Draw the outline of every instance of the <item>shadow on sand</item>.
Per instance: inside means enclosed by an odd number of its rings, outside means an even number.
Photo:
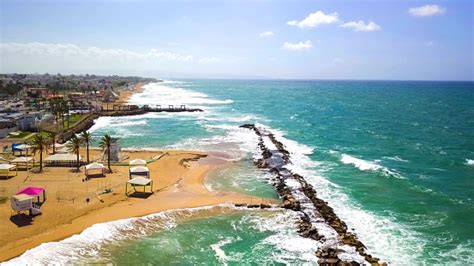
[[[33,217],[34,216],[27,215],[22,213],[10,217],[10,221],[14,223],[18,227],[22,227],[32,225]]]

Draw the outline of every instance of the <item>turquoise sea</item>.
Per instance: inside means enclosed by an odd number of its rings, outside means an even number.
[[[270,174],[255,168],[252,162],[259,154],[255,133],[237,126],[246,123],[255,123],[272,131],[291,153],[291,170],[305,177],[367,247],[369,253],[395,265],[418,264],[469,264],[474,260],[474,82],[402,81],[274,81],[252,80],[176,80],[146,85],[144,92],[133,96],[130,103],[167,106],[183,104],[204,109],[203,113],[148,114],[130,117],[101,117],[91,130],[96,138],[106,133],[119,137],[123,148],[192,149],[227,153],[235,167],[211,173],[206,182],[211,189],[240,191],[258,197],[278,197],[268,182]],[[90,228],[80,235],[57,243],[48,243],[26,253],[12,263],[35,257],[38,262],[47,262],[48,257],[67,263],[95,262],[99,263],[134,264],[139,262],[189,264],[314,264],[317,260],[313,255],[318,242],[298,237],[294,225],[295,214],[288,211],[250,211],[221,206],[217,214],[205,215],[206,210],[181,210],[98,225]]]

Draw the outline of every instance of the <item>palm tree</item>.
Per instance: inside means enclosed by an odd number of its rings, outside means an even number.
[[[67,145],[67,147],[68,151],[76,154],[77,162],[77,170],[79,171],[80,164],[79,159],[80,145],[81,147],[82,141],[77,135],[73,135],[71,139],[69,141]]]
[[[109,134],[105,134],[101,139],[99,143],[99,147],[100,147],[107,152],[107,156],[108,166],[109,171],[112,172],[112,170],[110,164],[110,147],[112,143],[112,139],[110,135]]]
[[[40,159],[40,172],[42,172],[43,150],[44,152],[47,148],[48,142],[49,142],[47,138],[44,135],[40,134],[36,134],[32,141],[32,144],[35,154],[38,150],[39,151]]]
[[[92,138],[90,132],[86,131],[83,131],[80,136],[83,142],[86,146],[87,158],[87,163],[89,163],[89,147],[92,140]]]
[[[55,148],[56,140],[57,133],[53,131],[49,132],[49,137],[51,141],[52,145],[53,154],[55,154],[56,150]]]

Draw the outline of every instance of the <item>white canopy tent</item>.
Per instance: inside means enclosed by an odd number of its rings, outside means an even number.
[[[20,149],[26,150],[27,149],[31,149],[31,146],[26,144],[22,144],[20,145],[15,148]]]
[[[145,166],[147,165],[147,161],[142,159],[134,159],[136,160],[132,160],[129,162],[129,166]]]
[[[139,176],[138,177],[134,177],[134,178],[126,182],[126,185],[125,194],[128,195],[128,185],[130,184],[134,189],[134,191],[136,191],[135,188],[137,186],[142,186],[143,188],[143,192],[145,192],[146,187],[149,186],[150,186],[150,193],[153,193],[153,180]]]
[[[129,176],[131,180],[132,178],[132,176],[144,176],[149,179],[149,172],[150,172],[148,167],[144,166],[137,166],[135,167],[131,167],[129,170]]]
[[[85,175],[87,176],[92,174],[89,172],[96,171],[94,172],[100,171],[100,172],[103,176],[106,172],[106,168],[103,164],[95,162],[94,162],[85,166]]]
[[[10,173],[14,168],[16,171],[15,177],[18,173],[18,171],[15,165],[3,163],[4,164],[0,164],[0,176],[6,177],[10,177]]]
[[[18,157],[16,158],[9,163],[15,164],[18,169],[18,167],[20,164],[25,165],[26,169],[28,170],[31,162],[31,169],[34,165],[34,159],[31,157]]]
[[[66,165],[75,166],[77,162],[77,156],[74,154],[55,154],[46,158],[45,161],[47,164],[56,165]],[[82,159],[80,155],[79,157],[79,161],[83,160]]]

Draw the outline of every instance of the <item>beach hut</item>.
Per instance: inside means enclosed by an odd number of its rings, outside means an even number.
[[[18,171],[15,165],[3,163],[4,164],[0,164],[0,176],[5,177],[10,177],[13,175],[10,175],[11,171],[15,169],[16,170],[15,175],[15,177],[18,173]]]
[[[90,176],[91,175],[105,175],[106,171],[107,171],[106,167],[102,164],[100,163],[94,162],[85,166],[85,173],[86,177]]]
[[[22,165],[27,169],[25,170],[29,170],[30,167],[31,169],[34,165],[34,159],[31,157],[18,157],[16,158],[9,163],[14,164],[15,164],[17,169],[18,169],[20,165]],[[30,166],[31,163],[31,167]]]
[[[45,163],[49,165],[69,166],[76,166],[77,162],[77,158],[75,154],[55,154],[50,156],[45,159]],[[79,156],[79,161],[81,161],[81,156]]]
[[[33,207],[33,197],[25,194],[20,194],[11,197],[11,206],[12,210],[19,214],[24,211],[26,211],[30,212]]]
[[[145,166],[147,165],[147,161],[142,159],[134,159],[136,160],[131,160],[129,163],[129,165],[130,167],[135,166]]]
[[[54,143],[54,147],[55,153],[62,153],[60,154],[68,153],[68,149],[66,145],[67,144],[64,144]]]
[[[17,150],[20,154],[20,156],[23,155],[23,151],[24,153],[25,151],[27,156],[32,147],[30,145],[24,144],[12,144],[12,153],[14,156],[16,151],[17,153]]]
[[[129,184],[133,187],[135,192],[137,192],[136,191],[135,187],[139,186],[143,187],[143,193],[147,192],[146,191],[146,187],[149,186],[150,186],[150,192],[152,195],[153,191],[153,180],[139,176],[138,177],[134,177],[134,178],[126,182],[126,186],[125,193],[128,197],[128,186]]]
[[[150,178],[149,173],[150,172],[148,168],[149,167],[143,166],[134,166],[136,167],[131,167],[129,170],[129,178],[131,179],[135,176],[137,176],[144,177],[148,179]]]
[[[36,187],[27,187],[20,190],[15,194],[18,195],[27,195],[33,197],[35,197],[37,200],[38,205],[46,201],[46,191],[44,188]],[[41,197],[42,195],[42,199],[41,201]]]

